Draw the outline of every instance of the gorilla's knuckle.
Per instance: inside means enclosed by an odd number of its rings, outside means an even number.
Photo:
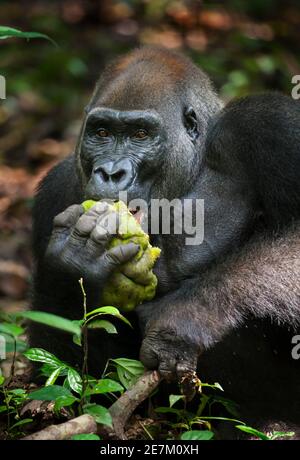
[[[91,216],[84,215],[79,218],[79,219],[73,229],[72,234],[75,237],[85,237],[89,236],[89,235],[94,228],[96,224],[96,220],[95,217]]]

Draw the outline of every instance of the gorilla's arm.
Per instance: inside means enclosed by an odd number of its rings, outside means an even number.
[[[222,338],[229,330],[237,326],[250,314],[259,317],[270,316],[273,320],[293,326],[300,320],[300,260],[299,256],[300,240],[300,183],[299,179],[300,161],[300,105],[287,96],[272,94],[251,96],[231,103],[215,117],[207,134],[205,169],[219,171],[225,179],[229,177],[235,178],[239,167],[245,172],[243,188],[246,194],[255,191],[253,210],[260,214],[261,237],[258,229],[244,246],[235,247],[233,253],[222,261],[216,259],[216,263],[203,273],[197,267],[190,275],[193,279],[183,281],[180,288],[152,303],[138,308],[142,326],[146,331],[140,357],[149,368],[159,366],[161,370],[173,373],[178,369],[195,368],[198,354],[203,350]],[[231,208],[224,207],[218,193],[206,197],[208,209],[213,201],[216,209],[220,203],[221,213],[231,213]],[[204,232],[213,230],[209,213]],[[194,260],[202,254],[202,248],[194,248]],[[206,196],[200,188],[198,197]],[[224,232],[228,230],[225,223]]]
[[[279,323],[286,323],[290,326],[294,326],[300,322],[300,260],[299,256],[300,240],[300,224],[295,224],[279,236],[267,236],[252,240],[241,250],[229,256],[222,262],[212,267],[199,278],[184,281],[178,290],[163,297],[154,302],[148,303],[137,308],[141,323],[145,336],[141,350],[141,359],[148,368],[158,368],[167,377],[179,376],[188,369],[195,370],[199,354],[219,340],[233,328],[241,324],[248,315],[254,315],[258,317],[270,317]]]

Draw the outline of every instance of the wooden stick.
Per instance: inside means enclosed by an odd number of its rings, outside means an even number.
[[[93,433],[97,433],[97,424],[92,416],[85,414],[80,416],[61,424],[57,425],[51,425],[44,429],[36,433],[27,436],[21,439],[26,440],[64,440],[69,439],[76,434]]]
[[[74,434],[93,433],[98,433],[103,434],[111,439],[120,439],[125,440],[126,438],[124,429],[127,421],[134,411],[152,392],[160,384],[161,378],[157,371],[147,371],[142,375],[132,387],[122,394],[120,398],[110,407],[109,411],[112,417],[113,423],[113,428],[103,425],[97,424],[92,416],[85,414],[58,425],[52,425],[38,432],[22,438],[24,440],[61,440],[70,439]]]
[[[146,399],[159,384],[162,379],[157,371],[147,371],[137,381],[133,387],[124,392],[118,400],[109,408],[113,421],[114,433],[118,439],[126,439],[124,429],[127,421],[136,408]]]

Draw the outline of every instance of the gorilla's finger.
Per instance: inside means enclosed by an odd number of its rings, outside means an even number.
[[[75,226],[73,230],[71,235],[75,238],[87,238],[95,227],[97,218],[96,216],[88,215],[85,214],[80,217]]]
[[[103,213],[108,211],[109,207],[109,205],[107,202],[103,201],[100,201],[94,204],[86,213],[87,216],[93,216],[99,218]]]
[[[95,227],[91,235],[91,239],[97,243],[98,242],[102,243],[103,240],[109,239],[117,234],[117,230],[119,225],[119,215],[114,212],[106,212],[98,219]]]
[[[158,369],[160,373],[162,378],[163,378],[168,382],[170,382],[176,379],[176,360],[170,357],[166,357],[161,359]]]
[[[129,243],[125,245],[120,245],[113,248],[109,250],[104,252],[98,261],[96,259],[96,263],[101,263],[101,277],[103,280],[107,279],[118,266],[128,261],[138,253],[139,249],[139,245],[133,243]],[[89,239],[89,248],[94,243]],[[95,244],[95,249],[97,252],[97,248]],[[98,245],[98,249],[101,247]]]
[[[178,361],[176,365],[176,372],[178,379],[179,383],[183,378],[185,378],[187,374],[192,374],[196,371],[197,367],[197,358],[190,357],[188,360],[184,359]]]
[[[76,223],[80,217],[84,212],[84,208],[80,205],[76,205],[76,204],[69,207],[64,211],[56,216],[53,221],[53,225],[55,229],[65,228],[68,229],[72,228]]]
[[[139,356],[140,360],[144,365],[147,369],[152,370],[157,369],[158,367],[159,362],[157,353],[152,349],[147,339],[145,339],[142,343]]]
[[[105,257],[109,264],[113,265],[114,267],[124,263],[130,260],[139,252],[140,246],[134,243],[129,243],[125,245],[119,245],[105,252]]]

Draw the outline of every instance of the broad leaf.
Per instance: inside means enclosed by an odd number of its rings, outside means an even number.
[[[123,316],[116,307],[110,306],[103,306],[105,307],[101,307],[97,308],[90,312],[88,312],[85,318],[87,319],[93,317],[104,315],[110,315],[116,317],[121,320],[127,324],[131,327],[132,327],[128,319]]]
[[[60,397],[64,396],[73,397],[72,393],[66,388],[62,386],[55,385],[51,385],[32,392],[28,394],[28,398],[31,399],[37,400],[48,401],[56,400]]]
[[[9,334],[16,338],[17,337],[22,334],[24,333],[24,328],[15,324],[7,323],[0,323],[0,332]]]
[[[28,419],[23,419],[14,424],[10,427],[10,431],[11,430],[22,425],[24,425],[32,422],[33,420],[34,419],[26,418]]]
[[[13,37],[29,39],[35,38],[39,38],[44,39],[49,41],[56,46],[57,46],[56,42],[53,40],[48,36],[44,34],[36,32],[23,32],[18,29],[13,28],[4,26],[0,26],[0,39],[5,39]]]
[[[56,364],[45,364],[47,363],[43,364],[40,370],[42,375],[46,377],[49,377],[58,367],[58,365]],[[60,375],[61,376],[66,376],[67,374],[68,369],[67,367],[63,368],[61,366]]]
[[[105,329],[107,333],[113,334],[117,334],[117,330],[115,326],[110,322],[106,320],[98,320],[96,319],[89,323],[87,327],[91,329]]]
[[[171,408],[177,401],[184,399],[184,395],[169,395],[169,404]]]
[[[53,385],[56,381],[64,367],[58,367],[58,368],[54,370],[50,376],[48,378],[45,384],[45,386]]]
[[[76,434],[78,435],[74,435],[69,439],[74,440],[78,440],[82,441],[86,440],[90,441],[91,440],[101,440],[101,439],[98,435],[94,434]]]
[[[242,431],[257,437],[262,440],[269,440],[269,437],[265,434],[251,427],[242,425],[236,425],[236,429],[237,428]]]
[[[54,355],[47,351],[41,348],[29,348],[31,349],[27,350],[24,354],[29,360],[38,362],[42,362],[51,365],[54,369],[58,367],[63,367],[67,366]]]
[[[89,404],[84,407],[84,413],[88,414],[93,416],[96,422],[102,424],[107,425],[112,427],[112,418],[107,408],[97,404]]]
[[[91,388],[87,389],[85,393],[86,396],[94,394],[101,394],[115,392],[122,392],[125,390],[124,389],[119,383],[114,381],[115,380],[107,379],[101,379]]]
[[[71,368],[69,368],[68,371],[67,378],[70,388],[77,393],[81,394],[82,390],[82,379],[80,375],[75,369]]]
[[[53,314],[47,313],[40,311],[28,311],[19,313],[18,312],[18,316],[52,327],[68,332],[72,334],[78,335],[81,333],[81,329],[78,323],[62,317]]]
[[[188,431],[182,434],[180,439],[183,440],[209,440],[213,438],[214,437],[214,433],[210,431],[206,430],[190,430],[192,431]]]
[[[143,365],[140,361],[124,358],[119,358],[117,359],[113,359],[110,361],[116,364],[118,377],[120,381],[124,386],[127,389],[133,385],[140,376],[144,373],[145,369]]]
[[[73,396],[59,396],[55,401],[54,409],[55,411],[59,411],[64,407],[71,406],[74,402],[79,401],[78,398],[77,398]]]

